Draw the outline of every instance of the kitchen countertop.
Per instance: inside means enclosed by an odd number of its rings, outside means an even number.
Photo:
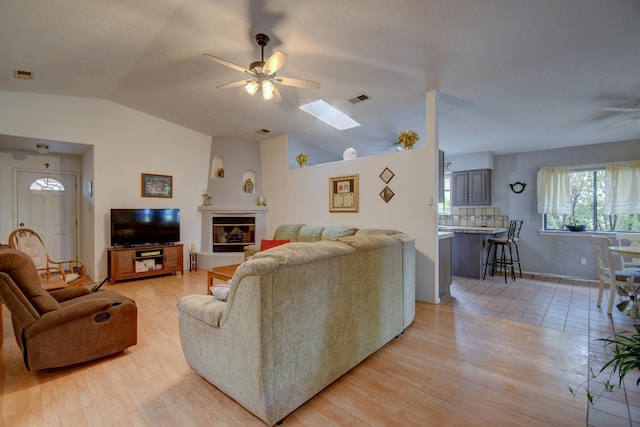
[[[498,234],[507,232],[509,230],[507,228],[495,227],[483,227],[461,226],[438,226],[438,231],[441,232],[468,233],[466,234]]]
[[[453,238],[455,233],[450,231],[438,231],[438,234],[439,240],[451,238]]]

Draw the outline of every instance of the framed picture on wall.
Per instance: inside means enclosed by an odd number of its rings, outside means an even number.
[[[359,193],[358,174],[354,175],[331,178],[329,180],[329,212],[359,212]]]
[[[141,173],[141,197],[151,197],[172,198],[172,176]]]

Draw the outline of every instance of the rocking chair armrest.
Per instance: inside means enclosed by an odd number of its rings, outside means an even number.
[[[25,331],[26,338],[34,337],[37,334],[68,323],[74,320],[85,317],[89,317],[94,314],[107,311],[112,306],[112,301],[107,298],[96,298],[90,300],[68,305],[56,310],[51,311],[41,315],[40,319]]]
[[[63,264],[68,264],[70,268],[66,269],[62,269],[70,272],[74,272],[82,275],[86,274],[87,269],[86,265],[83,261],[78,259],[66,260],[59,261],[48,259],[49,264],[56,264],[60,269]],[[76,271],[76,269],[79,270],[80,271]]]
[[[38,273],[40,276],[44,275],[47,279],[53,275],[52,271],[58,272],[56,273],[62,276],[63,282],[66,282],[66,274],[64,270],[60,267],[50,266],[46,266],[48,267],[44,267],[37,269]]]

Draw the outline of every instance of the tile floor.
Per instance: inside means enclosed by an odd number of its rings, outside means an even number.
[[[489,277],[485,281],[454,276],[450,295],[442,298],[442,304],[454,307],[458,309],[506,318],[539,326],[587,336],[589,344],[589,369],[597,372],[607,359],[603,344],[598,339],[612,336],[616,332],[632,330],[633,324],[627,315],[618,311],[615,307],[611,316],[606,314],[608,292],[606,289],[600,309],[596,305],[599,284],[558,278],[526,276],[504,284],[504,276]],[[586,426],[591,427],[640,427],[640,387],[635,385],[638,375],[629,374],[621,388],[613,392],[606,392],[596,399],[593,405],[589,405]],[[597,380],[589,383],[590,391],[596,396],[603,387]],[[580,391],[575,399],[584,398],[584,391]],[[611,383],[618,383],[615,379]]]

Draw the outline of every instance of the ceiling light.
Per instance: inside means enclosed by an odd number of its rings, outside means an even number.
[[[47,154],[49,151],[49,145],[45,144],[37,144],[36,147],[36,151],[41,154]]]
[[[259,87],[258,83],[254,80],[251,80],[245,87],[246,92],[253,96],[257,91]]]
[[[262,83],[262,95],[264,100],[271,100],[274,96],[274,86],[271,82],[267,80],[263,80]]]
[[[362,125],[341,111],[333,107],[324,101],[322,100],[317,100],[310,103],[300,106],[300,109],[326,123],[338,130],[345,130]]]

